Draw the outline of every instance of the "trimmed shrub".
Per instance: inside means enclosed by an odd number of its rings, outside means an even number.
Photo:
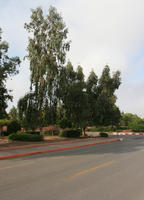
[[[67,137],[76,138],[80,137],[81,133],[81,129],[64,129],[66,130],[61,130],[59,136],[62,137]]]
[[[108,137],[108,134],[104,132],[101,132],[99,133],[100,137]]]
[[[7,131],[9,134],[14,133],[21,130],[21,128],[20,123],[16,120],[14,120],[10,122],[7,127]]]
[[[24,132],[16,132],[18,133],[13,133],[8,136],[8,138],[12,140],[25,141],[42,141],[43,140],[43,136],[39,135],[34,135]]]

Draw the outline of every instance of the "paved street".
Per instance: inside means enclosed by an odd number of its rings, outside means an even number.
[[[53,152],[46,154],[32,156],[15,159],[4,160],[0,161],[0,199],[4,200],[75,200],[143,200],[144,198],[144,136],[133,136],[127,137],[126,141],[99,145],[57,152]]]

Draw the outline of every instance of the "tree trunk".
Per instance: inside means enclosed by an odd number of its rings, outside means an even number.
[[[86,127],[83,127],[82,130],[82,136],[86,137],[84,136],[86,136],[85,129],[86,131]]]
[[[39,127],[40,131],[40,135],[42,135],[43,137],[44,134],[42,130],[43,126],[42,128],[42,111],[40,109],[40,126]]]
[[[52,129],[52,136],[54,136],[54,133]]]

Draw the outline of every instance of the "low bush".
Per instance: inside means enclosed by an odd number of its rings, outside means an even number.
[[[108,134],[104,132],[101,132],[99,133],[100,137],[108,137]]]
[[[66,137],[77,138],[81,136],[81,129],[63,129],[65,130],[61,130],[59,136],[62,137]]]
[[[43,136],[39,135],[34,135],[24,132],[16,132],[18,133],[13,133],[8,136],[8,138],[12,140],[25,141],[42,141],[43,140]]]

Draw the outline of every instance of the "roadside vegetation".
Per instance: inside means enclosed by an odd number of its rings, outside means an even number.
[[[30,83],[31,81],[29,92],[19,99],[17,107],[12,108],[8,114],[6,111],[8,99],[12,101],[12,97],[5,84],[8,78],[17,74],[19,70],[20,61],[19,57],[10,58],[8,55],[8,43],[2,40],[2,32],[0,28],[0,136],[9,136],[9,139],[15,140],[32,141],[42,141],[44,135],[58,135],[62,137],[80,137],[81,135],[85,136],[87,131],[92,131],[101,132],[101,137],[106,137],[109,135],[105,132],[117,131],[123,129],[132,129],[136,131],[140,131],[144,130],[144,121],[137,116],[132,114],[127,114],[121,113],[116,103],[117,98],[115,92],[119,87],[121,83],[120,71],[111,72],[109,66],[105,66],[100,77],[97,76],[93,69],[87,78],[85,77],[82,66],[73,66],[72,62],[67,60],[66,54],[70,49],[71,42],[68,39],[68,29],[65,24],[62,17],[57,11],[55,7],[50,7],[47,15],[44,15],[43,11],[40,7],[33,10],[30,19],[30,23],[25,23],[24,27],[29,35],[29,39],[26,58],[28,59],[30,72]],[[57,127],[55,130],[51,130],[43,131],[43,127],[47,127],[51,125]],[[24,132],[19,132],[22,127]],[[30,134],[33,133],[38,133],[39,130],[40,134]],[[91,128],[86,128],[90,126]]]
[[[21,141],[29,141],[34,142],[43,141],[43,137],[44,136],[35,134],[33,135],[29,133],[23,132],[15,132],[17,133],[13,133],[8,136],[9,139],[16,141],[16,140]]]

